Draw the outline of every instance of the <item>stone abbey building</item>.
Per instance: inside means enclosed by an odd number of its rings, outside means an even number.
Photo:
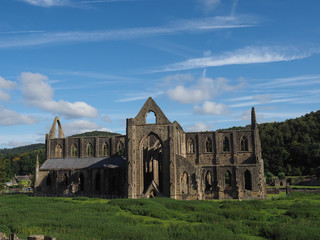
[[[41,166],[37,163],[35,186],[35,194],[74,195],[100,195],[106,197],[126,197],[130,198],[167,197],[178,199],[248,199],[252,198],[259,199],[266,197],[266,188],[259,135],[254,108],[252,108],[251,119],[251,128],[239,131],[233,130],[228,130],[201,132],[185,132],[178,122],[170,122],[152,98],[149,98],[135,118],[127,119],[126,135],[82,137],[69,137],[65,138],[63,132],[59,118],[55,118],[51,130],[46,136],[46,160]],[[151,112],[155,115],[155,123],[146,123],[147,114]],[[58,125],[58,137],[54,136]]]

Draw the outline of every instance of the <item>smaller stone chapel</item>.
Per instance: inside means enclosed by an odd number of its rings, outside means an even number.
[[[254,107],[251,113],[251,126],[243,130],[225,130],[201,132],[185,132],[178,122],[170,122],[151,96],[145,103],[136,117],[127,119],[126,128],[126,135],[78,137],[65,137],[59,118],[55,117],[51,130],[46,136],[45,146],[46,152],[46,160],[40,167],[37,163],[34,189],[35,195],[98,196],[109,198],[119,197],[132,198],[167,197],[177,199],[261,199],[266,197],[266,186],[259,134]],[[155,117],[154,123],[146,123],[147,115],[153,113]],[[56,136],[56,129],[58,125],[58,136]]]

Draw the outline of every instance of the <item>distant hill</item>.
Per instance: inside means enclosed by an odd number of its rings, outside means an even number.
[[[9,149],[5,148],[6,149],[0,149],[0,156],[4,156],[12,154],[22,154],[26,152],[30,152],[36,150],[44,148],[45,144],[41,143],[37,143],[39,144],[32,144],[30,145],[17,147]]]
[[[69,137],[77,137],[92,136],[114,136],[119,135],[121,134],[111,132],[103,131],[90,131],[92,132],[87,132],[79,134],[76,134]]]

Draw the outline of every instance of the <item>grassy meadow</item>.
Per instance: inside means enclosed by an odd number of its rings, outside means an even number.
[[[17,233],[20,238],[25,238],[29,235],[36,234],[43,234],[55,237],[59,240],[120,239],[155,239],[159,240],[164,239],[190,240],[201,239],[300,239],[320,239],[320,195],[301,193],[293,193],[289,196],[281,195],[263,201],[255,200],[239,201],[235,200],[193,201],[179,201],[165,198],[143,199],[119,199],[111,200],[82,198],[84,197],[70,198],[54,198],[30,197],[23,195],[6,195],[0,196],[0,232],[8,233],[12,232]]]

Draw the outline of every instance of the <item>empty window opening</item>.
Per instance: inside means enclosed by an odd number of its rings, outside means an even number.
[[[225,173],[225,185],[231,187],[232,185],[232,176],[229,170],[228,169]]]
[[[207,138],[206,141],[206,152],[212,152],[213,150],[212,146],[212,142],[211,138]]]
[[[64,174],[64,182],[65,186],[68,186],[69,185],[68,178],[67,174]]]
[[[246,136],[243,136],[241,139],[241,151],[248,151],[248,140]]]
[[[107,142],[105,142],[103,146],[103,155],[105,156],[109,156],[109,147]]]
[[[75,145],[74,143],[71,147],[71,156],[73,157],[77,157],[78,155],[78,151],[76,143]]]
[[[154,112],[153,111],[149,111],[146,117],[146,124],[156,124],[156,116]]]
[[[212,175],[210,171],[208,171],[205,176],[205,190],[208,191],[212,190],[212,181],[213,183],[212,179]]]
[[[94,149],[92,144],[90,143],[88,143],[87,146],[87,156],[89,157],[93,157],[94,155]]]
[[[229,152],[230,150],[229,138],[227,137],[225,137],[223,143],[223,151],[225,152]]]
[[[96,175],[95,179],[96,191],[100,191],[101,189],[100,172],[99,174],[99,171]]]
[[[57,144],[55,150],[55,157],[58,158],[62,158],[62,146],[59,144]]]
[[[246,170],[244,175],[245,179],[245,189],[248,190],[252,190],[252,179],[251,174],[249,170]]]
[[[191,138],[189,138],[187,144],[187,152],[190,153],[195,153],[195,149],[194,140]]]
[[[46,185],[49,186],[51,186],[51,176],[49,173],[46,180]]]
[[[84,186],[85,182],[84,181],[84,177],[83,173],[80,173],[79,178],[79,189],[80,191],[84,191]]]
[[[184,172],[182,177],[181,184],[181,188],[182,194],[188,194],[189,192],[189,185],[188,174],[185,172]]]

